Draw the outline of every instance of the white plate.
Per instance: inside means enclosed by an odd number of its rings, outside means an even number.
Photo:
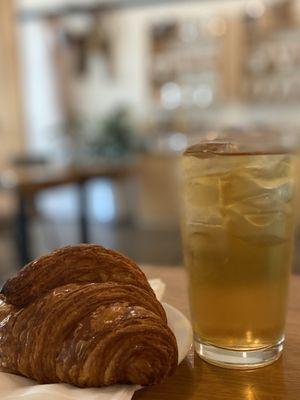
[[[189,320],[176,308],[166,303],[162,303],[167,315],[168,323],[169,326],[173,332],[176,338],[178,347],[178,364],[180,364],[186,356],[192,345],[193,339],[193,334],[191,324]]]

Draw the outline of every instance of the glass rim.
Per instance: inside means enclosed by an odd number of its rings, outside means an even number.
[[[285,154],[289,155],[298,154],[300,149],[300,141],[298,131],[287,129],[261,124],[255,124],[247,126],[230,126],[202,131],[200,135],[194,136],[194,140],[190,141],[190,144],[183,153],[185,155],[194,155],[199,157],[206,158],[221,155],[260,155]]]
[[[282,145],[283,146],[270,146],[269,148],[265,146],[259,147],[250,144],[239,144],[232,141],[214,141],[202,140],[195,144],[189,146],[183,153],[184,156],[195,156],[203,158],[209,158],[215,156],[242,156],[269,155],[292,155],[296,153],[296,149]]]

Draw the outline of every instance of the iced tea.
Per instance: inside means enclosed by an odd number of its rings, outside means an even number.
[[[246,364],[259,365],[269,361],[256,356],[255,360],[250,361],[246,351],[264,349],[279,345],[283,340],[289,275],[292,251],[293,225],[293,156],[288,154],[239,153],[234,146],[227,144],[202,143],[187,150],[183,157],[184,188],[183,239],[185,263],[189,274],[189,290],[191,310],[197,348],[200,354],[204,345],[241,352],[240,364],[243,365],[243,358],[247,358]],[[222,356],[219,364],[227,364],[226,351]],[[218,355],[215,360],[209,360],[218,363]],[[231,364],[235,364],[234,357]],[[235,356],[229,352],[229,356]]]

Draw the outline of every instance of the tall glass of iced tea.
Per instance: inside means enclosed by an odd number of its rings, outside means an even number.
[[[279,150],[267,151],[254,151],[240,150],[238,146],[225,142],[202,142],[187,149],[182,158],[183,174],[183,196],[184,200],[182,225],[184,256],[189,278],[189,292],[196,351],[204,359],[214,364],[232,368],[253,368],[269,364],[279,357],[283,347],[288,284],[292,252],[293,230],[293,155]]]

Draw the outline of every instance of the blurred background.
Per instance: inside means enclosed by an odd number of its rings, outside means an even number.
[[[178,160],[185,147],[203,137],[214,139],[216,131],[233,126],[242,135],[244,130],[263,125],[267,130],[278,129],[285,143],[297,142],[300,125],[300,0],[204,0],[198,1],[156,0],[0,0],[0,282],[4,280],[27,261],[57,247],[78,242],[96,242],[123,252],[141,264],[180,265],[182,261],[179,226]],[[299,270],[296,251],[294,270]]]

